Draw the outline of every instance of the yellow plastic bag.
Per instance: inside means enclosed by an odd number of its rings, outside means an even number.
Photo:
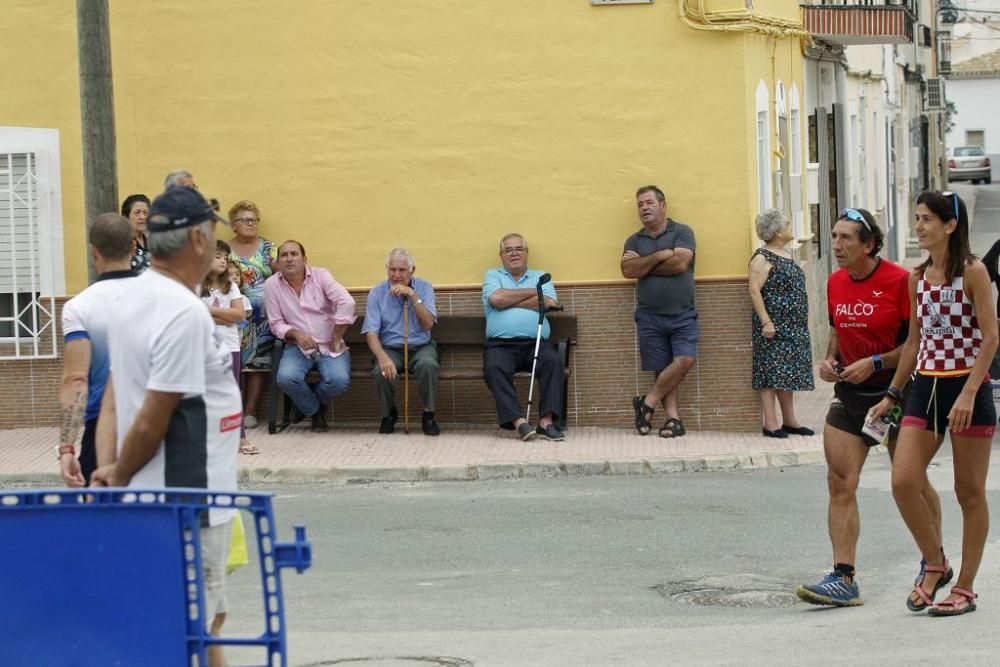
[[[227,560],[227,575],[232,573],[238,568],[249,564],[249,558],[244,528],[241,513],[237,512],[232,523],[231,540]]]

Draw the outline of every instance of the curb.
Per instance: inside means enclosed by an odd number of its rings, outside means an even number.
[[[240,470],[239,483],[316,483],[352,484],[475,481],[569,477],[610,476],[660,476],[685,472],[713,472],[743,470],[756,470],[807,465],[825,464],[825,456],[822,450],[792,451],[652,459],[590,460],[566,462],[558,461],[519,461],[476,464],[454,464],[399,466],[346,466],[326,468],[245,468]]]
[[[288,467],[278,468],[240,468],[238,475],[239,484],[289,484],[328,483],[340,485],[382,483],[449,482],[603,476],[648,477],[685,473],[755,470],[809,465],[826,464],[823,450],[811,449],[720,455],[660,458],[606,459],[571,461],[520,461],[472,464],[453,464],[394,466]],[[0,486],[24,485],[55,488],[63,486],[59,473],[0,473]]]

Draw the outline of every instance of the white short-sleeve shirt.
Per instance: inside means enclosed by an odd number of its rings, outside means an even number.
[[[231,307],[238,302],[246,313],[246,300],[236,285],[230,281],[228,293],[215,288],[209,288],[209,295],[201,297],[206,306],[225,308]],[[240,332],[235,324],[231,325],[215,324],[215,335],[227,351],[232,352],[241,352]]]
[[[88,397],[84,419],[89,421],[98,417],[109,368],[107,335],[110,322],[120,299],[132,289],[136,275],[130,271],[119,271],[102,274],[96,282],[68,301],[63,307],[62,316],[63,333],[65,342],[80,339],[89,340],[91,352],[90,365],[88,373]]]
[[[153,458],[134,475],[129,486],[135,488],[187,487],[229,491],[237,490],[237,458],[242,411],[239,389],[232,374],[231,355],[214,336],[214,325],[206,307],[194,292],[152,268],[133,280],[137,298],[121,300],[111,326],[109,344],[117,417],[117,446],[119,451],[142,405],[147,390],[184,394],[171,418],[165,437]],[[232,517],[233,510],[211,510],[211,525],[223,523]]]

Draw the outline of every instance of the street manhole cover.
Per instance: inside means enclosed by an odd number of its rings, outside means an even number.
[[[474,663],[470,661],[458,658],[441,656],[375,656],[371,657],[353,657],[308,663],[302,667],[323,667],[337,665],[356,665],[360,667],[465,667],[472,667]]]
[[[652,588],[665,597],[681,602],[703,606],[720,606],[742,608],[778,608],[798,605],[798,599],[793,593],[794,585],[782,580],[756,575],[745,574],[732,576],[711,576],[698,579],[663,583]]]

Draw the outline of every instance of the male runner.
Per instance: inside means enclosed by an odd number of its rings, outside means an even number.
[[[869,410],[885,396],[907,335],[910,310],[907,270],[877,256],[885,237],[868,210],[848,208],[842,211],[832,230],[832,247],[839,268],[828,280],[828,312],[832,329],[826,358],[818,369],[821,380],[836,383],[824,430],[824,450],[828,466],[829,510],[828,515],[829,533],[833,548],[833,571],[817,584],[797,586],[796,593],[799,598],[812,604],[854,607],[863,603],[855,576],[856,549],[860,526],[856,494],[860,474],[870,447],[881,443],[861,432]],[[940,534],[940,500],[928,481],[922,494]],[[889,432],[887,444],[891,456],[894,449],[897,428]]]

